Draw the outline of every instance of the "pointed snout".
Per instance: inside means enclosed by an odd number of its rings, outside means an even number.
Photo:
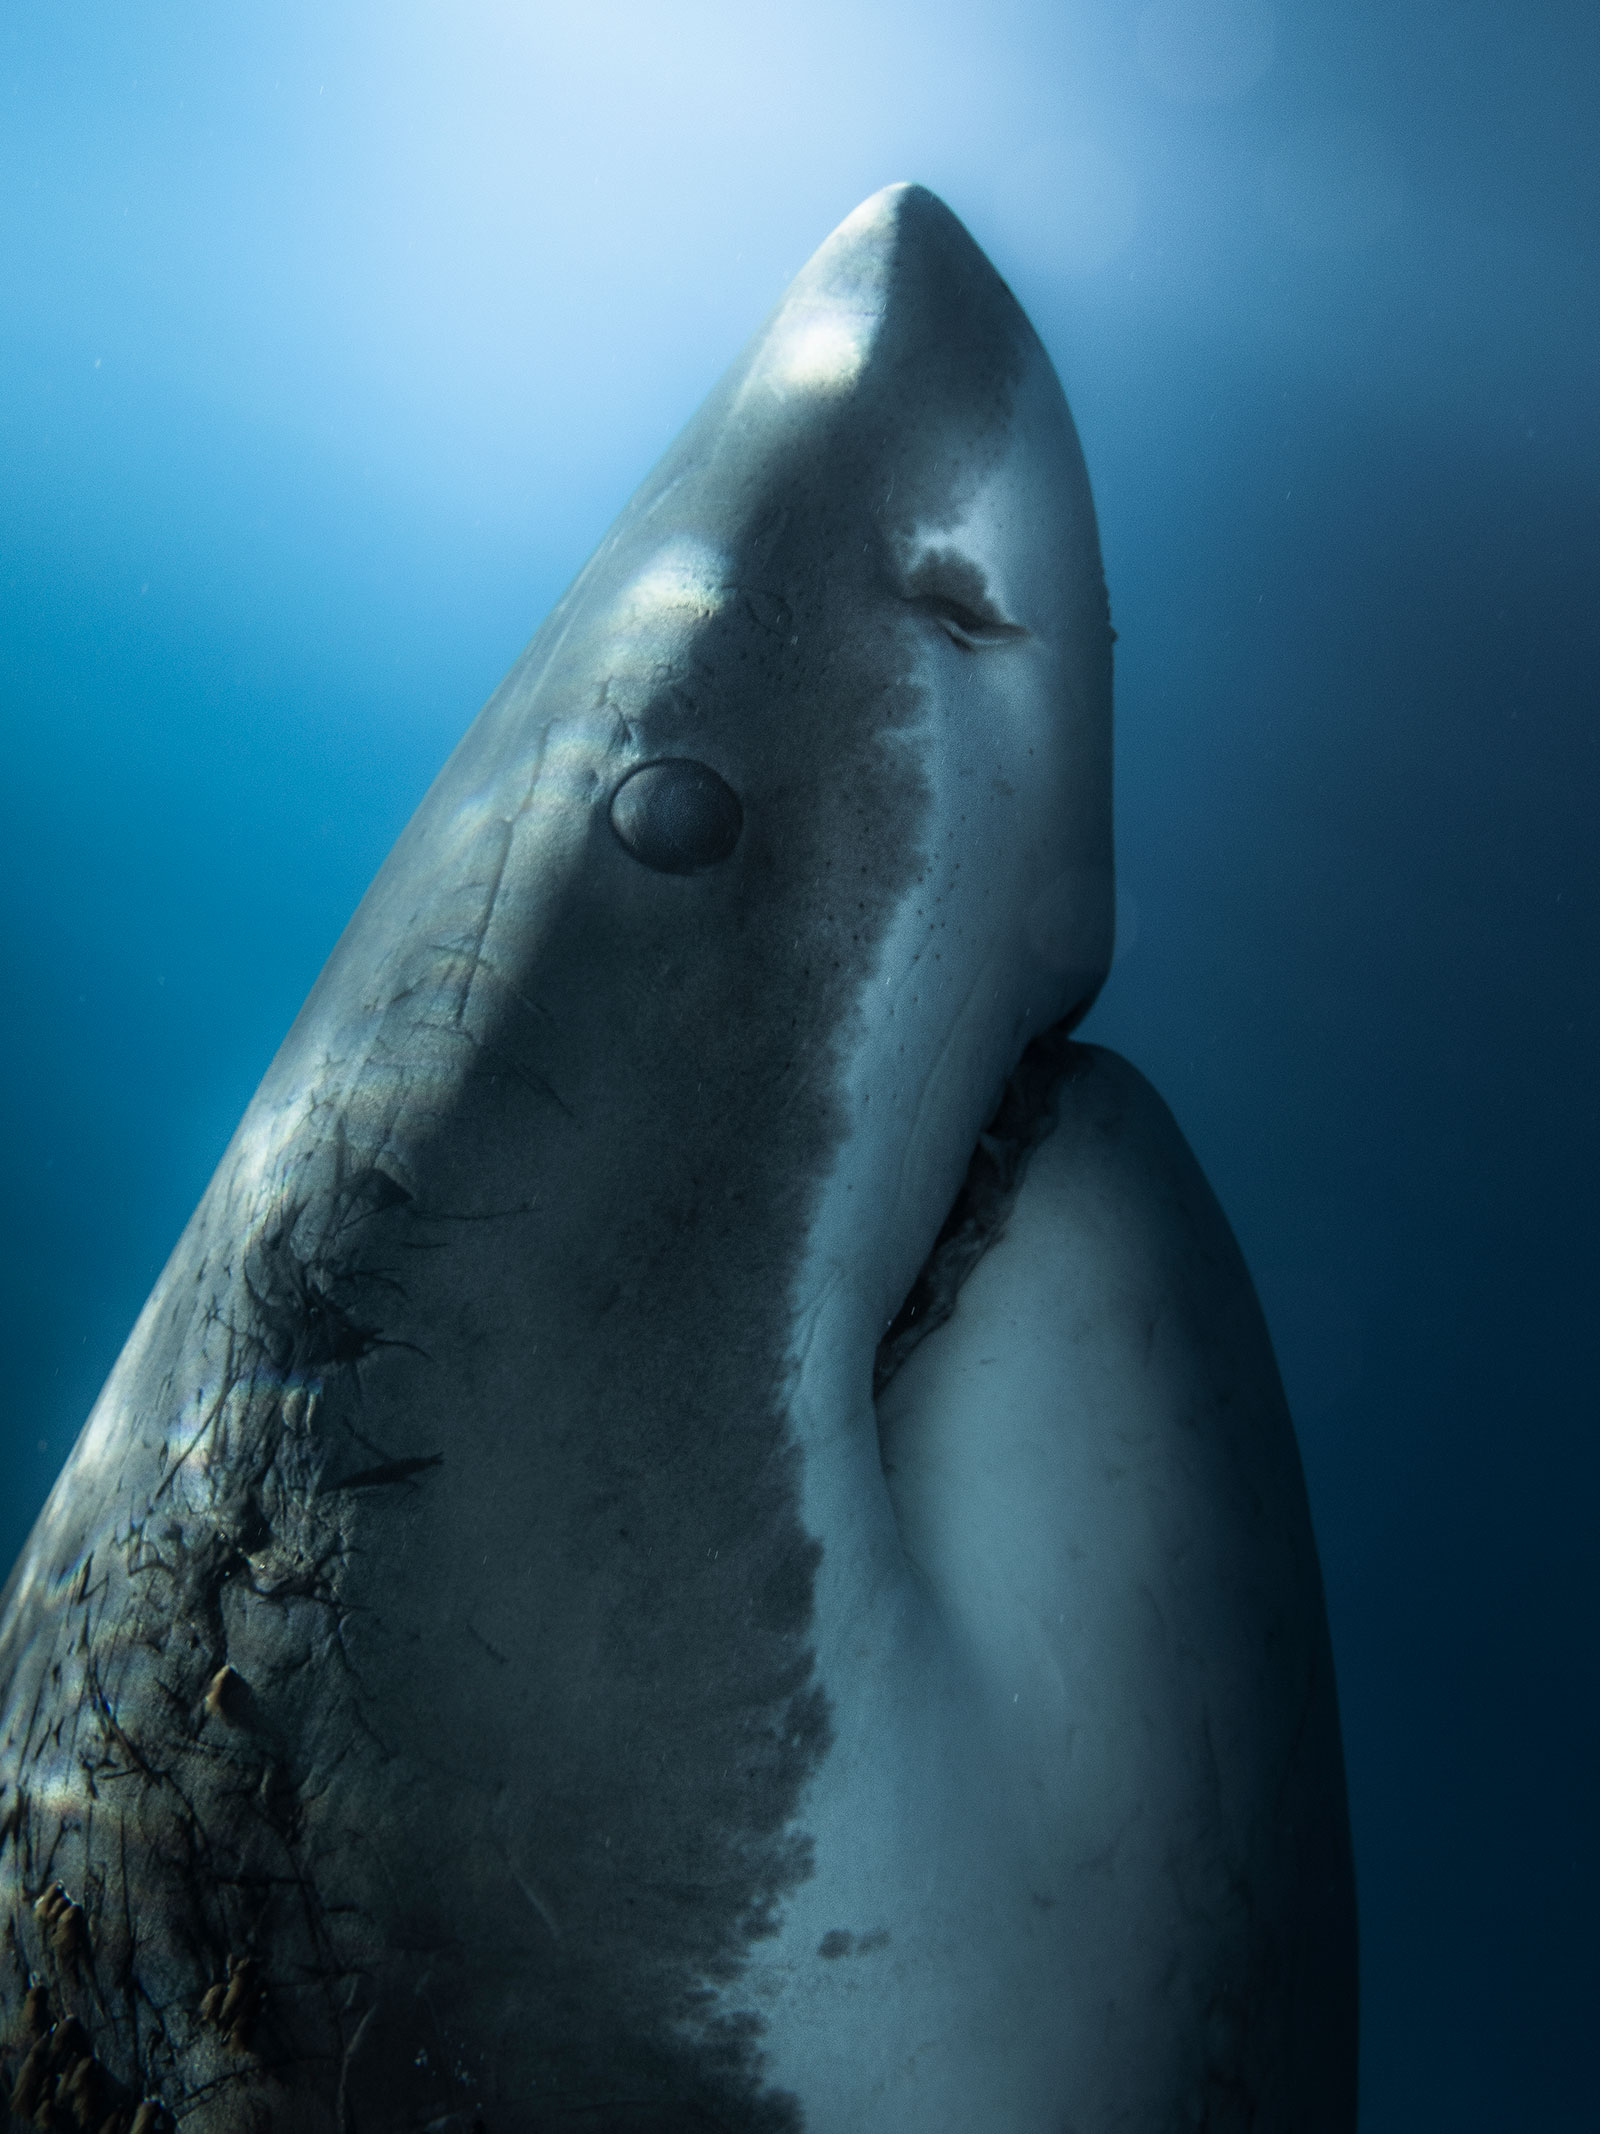
[[[976,442],[1005,423],[1012,395],[1031,357],[1042,355],[1028,321],[1004,282],[952,212],[925,187],[896,183],[871,196],[833,232],[798,275],[751,352],[747,386],[761,400],[782,399],[798,414],[827,421],[827,404],[859,414],[870,456],[898,463],[917,456],[918,441],[937,439],[946,450],[964,439]]]

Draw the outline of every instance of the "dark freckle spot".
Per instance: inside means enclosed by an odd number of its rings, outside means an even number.
[[[743,811],[736,794],[713,769],[692,759],[674,758],[642,766],[623,781],[613,797],[610,814],[613,828],[624,847],[643,864],[664,873],[687,874],[714,866],[732,854],[742,829]]]

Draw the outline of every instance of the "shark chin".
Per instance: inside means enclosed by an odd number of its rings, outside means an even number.
[[[1019,305],[958,220],[923,188],[889,187],[830,236],[631,502],[454,752],[339,941],[144,1310],[10,1580],[0,1620],[0,2058],[18,2120],[119,2134],[692,2134],[1350,2133],[1355,2124],[1355,1921],[1337,1706],[1317,1559],[1291,1422],[1247,1271],[1179,1129],[1132,1067],[1073,1037],[1112,960],[1111,632],[1090,488],[1066,399]]]

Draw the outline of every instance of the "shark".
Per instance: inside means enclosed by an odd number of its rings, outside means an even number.
[[[925,188],[875,193],[828,238],[629,504],[453,753],[334,949],[147,1304],[27,1544],[0,1609],[0,2065],[19,2121],[120,2134],[1099,2134],[1348,2134],[1355,2124],[1357,1931],[1337,1699],[1317,1554],[1294,1432],[1249,1272],[1180,1129],[1135,1068],[1074,1035],[1113,959],[1112,634],[1093,501],[1074,423],[1048,355],[1012,293],[954,214]]]

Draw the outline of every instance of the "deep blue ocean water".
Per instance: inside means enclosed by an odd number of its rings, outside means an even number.
[[[1597,2127],[1596,1387],[1600,733],[1600,12],[1575,0],[1155,0],[758,6],[298,0],[264,11],[87,0],[72,9],[9,9],[0,28],[0,766],[5,1042],[0,1049],[0,1555],[9,1563],[253,1087],[359,895],[446,753],[623,501],[815,244],[869,190],[907,176],[939,189],[1013,282],[1059,364],[1094,475],[1117,628],[1121,955],[1086,1034],[1128,1052],[1169,1099],[1231,1214],[1262,1291],[1302,1435],[1339,1663],[1363,1914],[1365,2134]]]

